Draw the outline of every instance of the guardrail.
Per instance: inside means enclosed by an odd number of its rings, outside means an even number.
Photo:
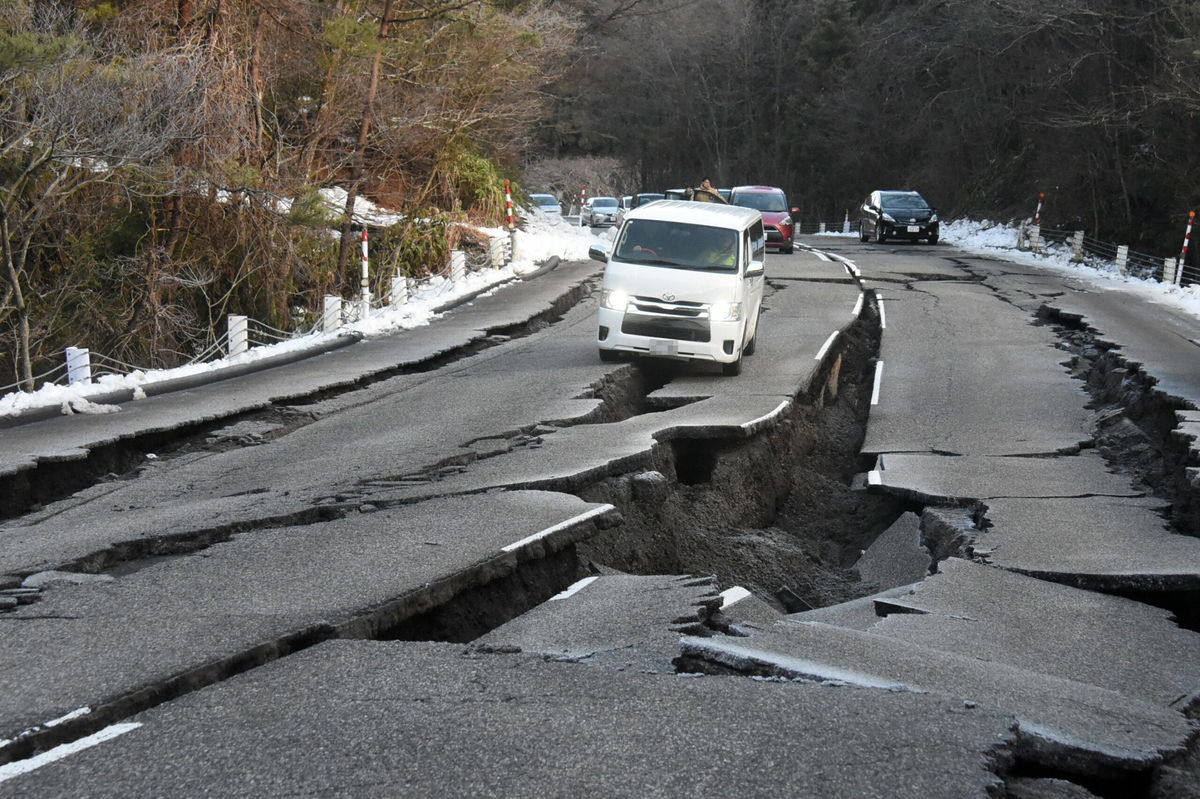
[[[438,277],[446,280],[433,298],[448,293],[471,272],[503,268],[515,259],[515,236],[492,236],[485,252],[475,253],[453,250],[448,264],[421,280],[394,274],[389,293],[368,300],[348,299],[333,295],[326,295],[321,312],[301,315],[316,320],[301,329],[286,331],[242,315],[228,314],[225,332],[205,344],[202,350],[176,368],[216,362],[252,349],[310,336],[334,333],[343,327],[408,303],[411,296]],[[133,364],[81,347],[67,347],[63,363],[33,377],[33,391],[48,384],[61,385],[89,383],[105,375],[122,375],[162,370]],[[0,387],[0,397],[21,390],[24,380]]]
[[[1022,223],[1017,230],[1017,248],[1035,253],[1050,252],[1061,255],[1069,255],[1071,262],[1097,267],[1113,265],[1120,274],[1145,279],[1150,279],[1177,286],[1200,282],[1200,268],[1180,262],[1178,258],[1157,256],[1131,250],[1128,246],[1104,241],[1088,236],[1084,231],[1045,229],[1035,225]]]

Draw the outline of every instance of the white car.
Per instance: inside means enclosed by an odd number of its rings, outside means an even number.
[[[532,194],[530,197],[536,209],[546,214],[553,215],[562,215],[562,210],[561,205],[557,198],[551,194]]]
[[[719,362],[725,375],[739,375],[743,356],[753,354],[764,290],[765,230],[760,211],[728,205],[669,200],[649,203],[628,213],[615,238],[611,252],[604,243],[590,246],[589,257],[605,263],[598,314],[598,345],[601,361],[616,361],[622,354]]]
[[[617,214],[620,209],[620,204],[615,197],[596,196],[588,199],[581,210],[580,215],[580,226],[586,225],[590,227],[601,226],[610,226],[615,224]]]

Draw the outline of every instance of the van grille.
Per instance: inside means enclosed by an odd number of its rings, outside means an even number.
[[[626,314],[622,324],[622,333],[647,337],[671,339],[696,342],[709,342],[711,337],[707,320],[696,320],[680,318],[656,317],[639,318]]]
[[[700,318],[707,315],[707,305],[702,303],[675,300],[668,301],[652,297],[634,296],[631,301],[631,305],[640,313],[676,316],[687,318]]]

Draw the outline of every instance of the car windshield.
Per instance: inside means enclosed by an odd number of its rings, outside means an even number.
[[[642,193],[637,195],[637,200],[636,204],[640,205],[641,204],[647,203],[652,201],[664,199],[665,195],[661,193]]]
[[[618,201],[614,198],[594,198],[592,202],[593,207],[600,208],[614,208],[618,207]]]
[[[546,194],[535,194],[530,197],[538,206],[557,205],[558,203],[557,199],[552,195]]]
[[[907,210],[924,210],[930,207],[924,198],[917,194],[895,194],[883,193],[881,196],[881,206],[886,209]]]
[[[740,193],[733,193],[730,200],[731,204],[761,211],[774,212],[786,212],[788,209],[785,195],[780,192],[744,192]]]
[[[620,261],[673,268],[727,272],[737,272],[737,248],[738,236],[736,230],[676,222],[637,219],[628,221],[622,230],[613,256]]]

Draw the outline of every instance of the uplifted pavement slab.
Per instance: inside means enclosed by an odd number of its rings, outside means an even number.
[[[1139,771],[1155,766],[1167,756],[1183,749],[1192,731],[1183,714],[1104,688],[1006,664],[931,648],[872,633],[809,622],[782,621],[747,638],[685,638],[681,644],[683,667],[704,669],[708,663],[720,671],[849,684],[889,692],[926,692],[955,698],[969,707],[975,704],[1014,716],[1018,721],[1018,755],[1033,762],[1075,773],[1095,775],[1116,771]]]
[[[0,476],[36,468],[39,463],[85,459],[93,449],[143,435],[153,434],[211,421],[330,390],[354,386],[366,378],[404,366],[424,363],[488,337],[491,331],[522,323],[548,310],[598,272],[599,266],[593,262],[570,262],[532,281],[516,282],[489,296],[481,297],[432,324],[363,342],[304,361],[183,391],[125,404],[120,413],[61,417],[0,430]]]
[[[442,604],[463,591],[511,574],[523,562],[548,560],[561,574],[545,575],[542,589],[549,595],[577,577],[575,560],[551,557],[617,520],[615,509],[559,494],[517,492],[430,502],[312,525],[255,531],[184,557],[172,558],[103,584],[47,589],[43,600],[0,615],[0,741],[84,707],[92,709],[76,726],[90,725],[141,707],[151,698],[217,680],[241,665],[257,663],[321,638],[370,636]],[[51,731],[59,736],[69,725]]]
[[[1092,684],[1158,705],[1183,710],[1200,691],[1200,634],[1177,627],[1168,611],[1120,597],[1069,587],[952,557],[939,563],[939,572],[914,585],[911,592],[875,599],[879,612],[888,614],[868,630],[911,643]]]
[[[921,543],[920,519],[913,513],[905,512],[869,546],[854,565],[865,582],[873,583],[881,589],[887,589],[908,585],[922,579],[928,574],[931,561],[930,553]]]
[[[610,668],[673,673],[672,661],[678,652],[678,643],[683,634],[698,633],[722,601],[712,577],[611,575],[585,578],[563,592],[472,642],[473,646],[489,649],[513,649]]]
[[[880,610],[880,599],[891,597],[901,597],[911,593],[915,589],[914,585],[895,587],[872,595],[824,607],[787,615],[786,620],[798,622],[817,622],[851,629],[868,630],[880,621],[884,614]]]
[[[993,498],[986,500],[988,528],[968,531],[976,556],[992,565],[1093,590],[1120,591],[1200,591],[1200,538],[1174,533],[1167,527],[1162,512],[1170,507],[1160,500],[1096,497],[1047,499]]]
[[[716,677],[686,677],[617,672],[516,654],[464,654],[461,646],[399,642],[331,641],[128,719],[138,726],[113,739],[0,785],[6,795],[25,797],[232,796],[393,796],[574,797],[792,796],[837,799],[959,799],[994,796],[1002,787],[993,769],[1004,765],[1011,718],[939,696]]]
[[[1080,382],[1071,378],[1062,365],[1067,356],[1054,346],[1058,340],[1049,328],[1035,326],[1028,315],[997,299],[992,291],[975,283],[919,282],[910,290],[884,290],[878,293],[883,329],[875,385],[878,403],[872,406],[862,451],[869,454],[892,452],[934,452],[958,455],[1022,455],[1073,452],[1092,438],[1093,412],[1085,408],[1090,399]]]
[[[1109,472],[1102,458],[1093,452],[1086,451],[1076,456],[1049,458],[988,457],[973,456],[955,457],[921,454],[890,453],[879,456],[876,469],[868,477],[869,484],[902,497],[933,504],[960,504],[971,501],[1010,497],[1037,498],[1077,498],[1095,496],[1122,497],[1138,497],[1142,494],[1133,488],[1128,477]]]

